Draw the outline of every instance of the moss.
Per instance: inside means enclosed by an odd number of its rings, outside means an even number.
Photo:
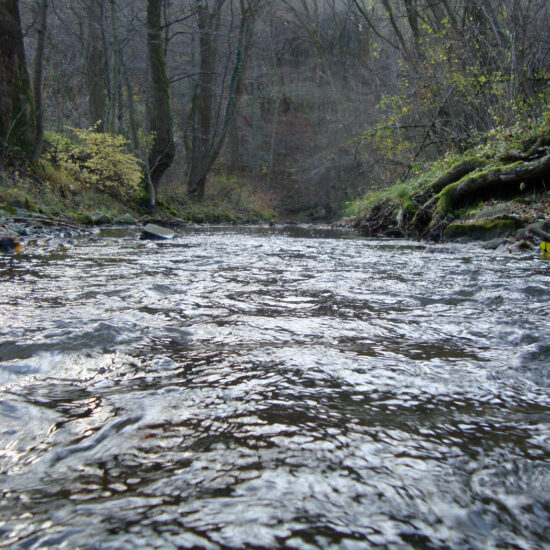
[[[498,174],[516,167],[523,164],[523,160],[499,166],[494,164],[487,166],[482,170],[477,170],[468,174],[461,179],[447,186],[435,196],[438,197],[432,220],[432,225],[442,220],[452,209],[455,205],[454,195],[456,190],[461,186],[466,185],[470,182],[479,181],[496,178]],[[479,196],[472,194],[473,200],[479,202]]]
[[[466,154],[445,169],[440,168],[438,172],[432,172],[432,177],[428,183],[424,185],[422,189],[423,193],[429,196],[438,193],[447,186],[456,182],[487,165],[488,161],[477,156],[472,156]]]
[[[520,225],[518,221],[510,219],[498,219],[486,221],[471,223],[454,222],[447,226],[444,233],[445,238],[452,240],[463,238],[474,240],[489,240],[508,236],[514,233]]]
[[[79,224],[84,225],[92,225],[94,224],[92,216],[88,213],[85,213],[79,212],[70,217],[73,219]]]
[[[452,195],[454,191],[460,182],[461,181],[449,185],[439,193],[437,202],[432,218],[432,225],[440,220],[451,210],[452,206]]]

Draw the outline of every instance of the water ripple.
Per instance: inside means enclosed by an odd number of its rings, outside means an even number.
[[[550,429],[549,264],[534,256],[501,256],[477,248],[434,246],[396,241],[370,241],[316,228],[219,228],[185,230],[173,241],[148,247],[131,233],[108,240],[83,240],[68,251],[31,258],[0,258],[0,392],[0,548],[129,548],[205,548],[278,547],[301,548],[428,547],[476,548],[499,547],[536,548],[549,544]]]

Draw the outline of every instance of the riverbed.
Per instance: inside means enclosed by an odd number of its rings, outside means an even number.
[[[0,548],[369,548],[540,548],[550,543],[550,264],[534,252],[515,254],[465,246],[368,239],[330,229],[294,227],[219,227],[179,229],[174,240],[156,243],[137,240],[137,231],[112,229],[64,248],[27,250],[25,254],[0,257]]]

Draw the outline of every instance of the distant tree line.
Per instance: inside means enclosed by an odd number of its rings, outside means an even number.
[[[61,132],[68,127],[85,127],[128,137],[132,150],[143,159],[152,205],[162,184],[181,186],[198,201],[204,196],[212,169],[245,178],[273,194],[285,210],[317,209],[328,214],[339,204],[374,186],[381,186],[408,175],[416,165],[451,150],[460,151],[469,147],[482,133],[505,128],[539,116],[548,103],[550,71],[550,3],[543,0],[121,0],[0,0],[0,161],[15,146],[38,160],[44,128]]]

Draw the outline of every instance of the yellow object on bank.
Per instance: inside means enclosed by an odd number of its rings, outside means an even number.
[[[550,255],[550,242],[547,242],[543,241],[542,243],[541,241],[540,247],[543,254],[544,255]]]

